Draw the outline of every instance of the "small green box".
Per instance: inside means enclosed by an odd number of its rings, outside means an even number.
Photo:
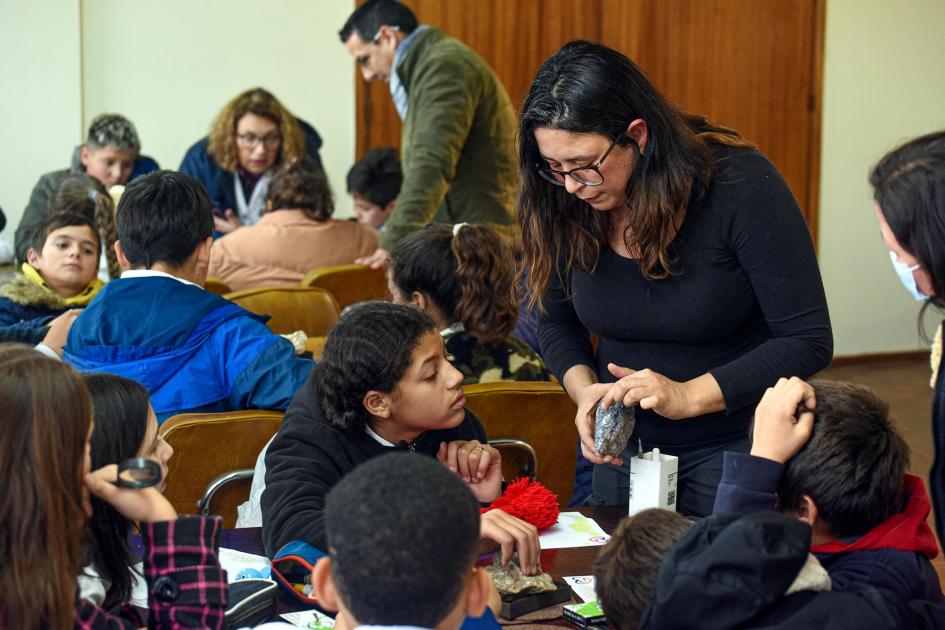
[[[602,610],[597,602],[584,602],[586,603],[568,604],[563,607],[563,617],[582,628],[588,629],[598,625],[602,626],[606,625],[606,618]]]

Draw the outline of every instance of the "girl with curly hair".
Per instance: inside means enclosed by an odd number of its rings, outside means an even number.
[[[226,104],[214,120],[208,135],[187,150],[179,170],[199,180],[207,190],[214,208],[216,231],[227,234],[244,224],[253,225],[258,221],[265,208],[266,195],[273,168],[284,163],[290,163],[306,156],[320,167],[319,149],[322,143],[320,136],[308,123],[295,117],[269,92],[261,88],[254,88],[239,95]]]
[[[519,315],[519,306],[515,293],[513,257],[509,247],[494,229],[481,225],[458,224],[454,227],[440,224],[412,232],[397,244],[391,252],[388,285],[394,302],[414,306],[427,313],[437,325],[453,365],[463,373],[465,384],[499,381],[549,381],[550,375],[542,359],[525,343],[512,335]]]

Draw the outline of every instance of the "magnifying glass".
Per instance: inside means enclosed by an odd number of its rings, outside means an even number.
[[[153,461],[149,459],[141,457],[127,459],[119,465],[118,478],[116,484],[118,487],[131,489],[140,489],[157,486],[161,481],[161,470],[159,465]]]

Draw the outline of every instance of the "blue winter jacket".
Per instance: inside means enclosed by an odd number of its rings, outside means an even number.
[[[295,357],[291,343],[270,331],[263,323],[267,320],[199,287],[165,276],[114,280],[105,286],[74,322],[65,347],[64,360],[83,372],[97,371],[113,373],[136,380],[147,388],[151,402],[160,423],[175,414],[187,412],[217,412],[252,408],[284,410],[313,368],[313,361]]]
[[[235,193],[234,172],[225,170],[207,152],[208,139],[205,137],[190,147],[183,158],[179,171],[188,174],[202,183],[206,189],[211,201],[212,206],[221,210],[230,209],[235,212],[237,207]],[[322,141],[316,130],[309,123],[297,118],[299,124],[305,137],[307,155],[316,165],[321,166],[319,150],[322,145]]]

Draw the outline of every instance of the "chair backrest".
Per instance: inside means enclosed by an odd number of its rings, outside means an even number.
[[[252,469],[261,450],[282,424],[283,412],[248,410],[238,412],[179,414],[168,419],[160,428],[161,435],[174,449],[174,454],[169,461],[165,495],[180,514],[196,514],[198,502],[210,483],[222,474],[239,469]],[[213,503],[213,512],[224,517],[224,527],[234,527],[236,518],[236,506],[249,497],[249,481],[227,485],[216,494]]]
[[[254,313],[272,316],[267,325],[275,333],[284,334],[302,330],[310,337],[326,336],[340,315],[339,306],[331,294],[324,289],[299,287],[282,287],[278,288],[256,288],[229,293],[223,297]]]
[[[204,284],[204,289],[212,293],[222,296],[232,292],[232,289],[224,282],[218,278],[208,277]]]
[[[482,422],[490,439],[509,438],[522,440],[534,449],[537,459],[537,479],[557,495],[561,506],[566,506],[571,496],[575,476],[577,433],[574,423],[576,407],[560,385],[546,382],[494,382],[464,386],[467,406]]]
[[[329,291],[335,298],[342,309],[352,304],[370,300],[385,300],[389,298],[386,275],[386,268],[376,269],[361,265],[353,264],[319,267],[308,272],[301,281],[302,287],[317,287]]]

